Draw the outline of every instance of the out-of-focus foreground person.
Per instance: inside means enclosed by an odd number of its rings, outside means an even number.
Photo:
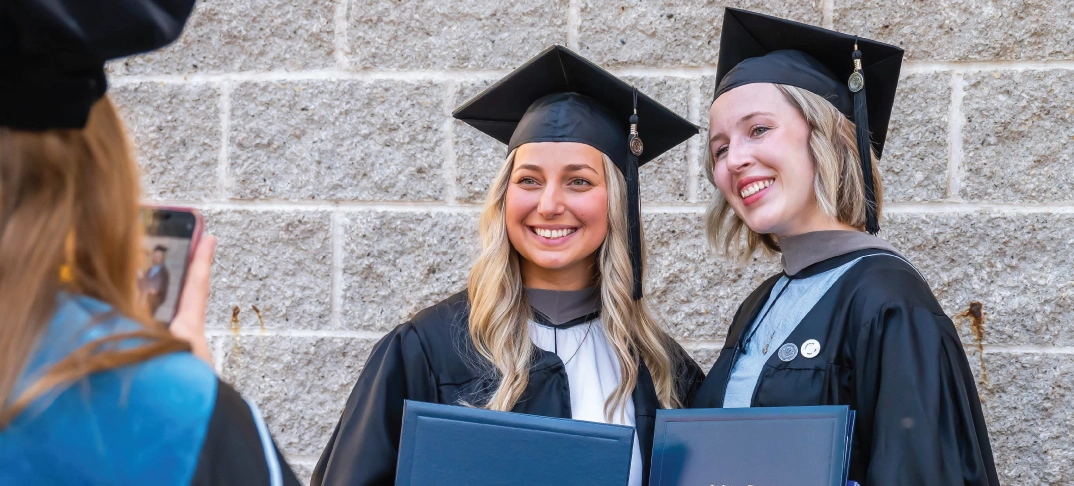
[[[5,0],[0,5],[0,316],[0,484],[299,484],[295,476],[277,450],[256,408],[215,376],[203,331],[215,238],[205,237],[195,251],[183,297],[171,330],[155,323],[138,298],[138,271],[144,231],[139,216],[140,184],[127,133],[106,91],[104,61],[158,48],[178,38],[194,0]]]

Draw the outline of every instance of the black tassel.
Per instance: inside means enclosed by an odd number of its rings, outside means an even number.
[[[642,254],[639,191],[640,193],[639,172],[639,157],[643,152],[644,146],[638,132],[639,119],[637,113],[637,89],[633,90],[633,113],[629,119],[630,127],[628,138],[628,148],[627,165],[624,175],[627,187],[627,207],[628,228],[633,284],[632,296],[635,301],[643,297]]]
[[[633,299],[637,300],[643,298],[642,277],[642,250],[640,224],[639,179],[638,157],[630,153],[627,159],[627,170],[625,176],[627,187],[627,213],[630,254],[633,282]]]
[[[865,193],[866,215],[866,231],[871,234],[876,235],[880,230],[877,213],[871,151],[871,140],[869,126],[867,101],[864,79],[861,73],[861,54],[856,43],[853,57],[856,69],[848,83],[853,94],[854,110],[854,120],[856,124],[856,138],[863,175]]]

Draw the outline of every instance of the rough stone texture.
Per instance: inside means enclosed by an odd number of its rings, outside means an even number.
[[[507,146],[461,121],[455,120],[453,129],[454,137],[454,151],[456,159],[456,199],[460,202],[483,203],[490,186],[504,163],[507,153]],[[459,82],[454,108],[459,107],[492,85],[498,78],[485,78],[471,81]]]
[[[168,85],[153,83],[140,83],[116,86],[109,93],[116,104],[134,139],[136,157],[141,167],[143,190],[148,198],[166,200],[204,200],[219,195],[217,171],[221,129],[218,106],[219,88],[206,84]]]
[[[834,29],[904,47],[907,60],[1030,60],[1069,59],[1074,56],[1074,19],[1068,14],[1070,5],[1040,0],[1001,0],[983,1],[945,0],[930,2],[899,0],[876,2],[861,0],[834,0]]]
[[[326,68],[333,65],[332,55],[334,48],[333,13],[337,0],[314,0],[299,2],[283,0],[199,0],[183,33],[173,45],[157,52],[116,61],[108,65],[114,74],[154,74],[231,72],[259,70],[286,71]]]
[[[565,44],[567,34],[567,0],[516,2],[490,2],[479,0],[465,0],[448,2],[349,2],[347,40],[352,67],[364,69],[512,69],[552,44]]]
[[[980,387],[990,440],[995,452],[997,468],[1002,484],[1035,484],[1066,485],[1074,483],[1074,432],[1070,426],[1074,421],[1074,354],[996,353],[985,352],[988,383]],[[970,356],[971,366],[979,362],[977,356]]]
[[[710,346],[702,347],[683,342],[684,347],[691,356],[700,367],[707,374],[721,353],[722,340],[717,347]]]
[[[962,197],[973,200],[1021,202],[1053,202],[1074,200],[1074,172],[1070,169],[1074,161],[1074,92],[1070,88],[1070,71],[1026,71],[1004,72],[994,71],[966,74],[963,110],[965,116]]]
[[[1007,215],[990,213],[969,214],[891,215],[885,225],[884,235],[919,269],[930,284],[944,309],[950,315],[957,315],[967,310],[972,301],[982,302],[985,315],[984,342],[988,344],[1021,345],[1025,344],[1063,346],[1074,345],[1074,283],[1071,276],[1074,259],[1065,249],[1074,244],[1074,215],[1042,214]],[[963,327],[963,336],[967,343],[974,342],[967,323]]]
[[[326,446],[347,399],[375,341],[366,339],[334,337],[241,336],[225,338],[223,345],[223,378],[234,386],[246,397],[257,403],[281,451],[290,456],[318,456]]]
[[[289,463],[295,473],[301,485],[306,485],[310,484],[311,477],[316,463],[315,461],[311,462],[306,461],[298,462],[289,458]]]
[[[949,112],[951,101],[951,73],[937,73],[904,75],[900,81],[883,154],[879,164],[884,191],[884,199],[888,202],[919,201],[937,201],[947,197],[948,139]]]
[[[317,329],[330,327],[331,270],[332,254],[330,215],[322,212],[226,211],[205,212],[207,231],[219,239],[212,281],[212,293],[209,304],[208,326],[217,328],[232,327],[233,308],[239,307],[238,326],[244,329],[259,329],[262,325],[253,306],[259,308],[265,329]]]
[[[721,345],[734,314],[740,304],[756,286],[778,271],[778,261],[756,258],[745,266],[720,256],[707,244],[704,234],[703,216],[699,213],[644,214],[643,222],[648,251],[647,297],[654,312],[667,326],[673,336],[679,339],[698,339],[718,341]]]
[[[250,83],[237,86],[232,94],[230,153],[232,192],[234,197],[258,199],[430,200],[441,198],[443,192],[442,159],[444,87],[432,82],[299,81],[279,83]]]
[[[717,60],[724,8],[729,6],[742,8],[818,25],[822,19],[821,2],[784,2],[773,0],[739,0],[727,2],[688,2],[680,0],[666,0],[654,1],[628,0],[613,3],[590,0],[580,0],[579,53],[605,66],[644,66],[648,67],[715,66]]]
[[[477,213],[448,213],[365,212],[349,215],[343,226],[344,243],[343,262],[343,324],[346,328],[385,331],[403,323],[420,310],[466,288],[466,277],[478,250]]]
[[[663,203],[688,202],[688,165],[690,161],[688,157],[688,140],[641,167],[639,173],[642,203]],[[639,90],[677,114],[689,120],[690,80],[686,78],[666,77],[625,77],[624,80],[636,86]],[[645,120],[639,117],[639,136],[645,141]]]

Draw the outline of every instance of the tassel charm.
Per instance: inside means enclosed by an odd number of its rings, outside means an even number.
[[[637,126],[639,121],[637,113],[637,90],[634,88],[633,95],[633,113],[629,120],[630,126],[630,131],[628,140],[630,152],[636,157],[641,155],[644,149],[644,145],[638,134]]]
[[[853,58],[855,69],[848,80],[848,87],[852,93],[856,93],[864,88],[864,78],[861,73],[862,69],[861,54],[856,43],[855,42]]]

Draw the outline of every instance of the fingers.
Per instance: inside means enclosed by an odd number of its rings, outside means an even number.
[[[183,290],[176,317],[182,316],[186,318],[196,318],[203,323],[205,316],[209,296],[211,271],[217,243],[217,239],[211,235],[204,235],[200,240],[192,257],[187,273]]]

